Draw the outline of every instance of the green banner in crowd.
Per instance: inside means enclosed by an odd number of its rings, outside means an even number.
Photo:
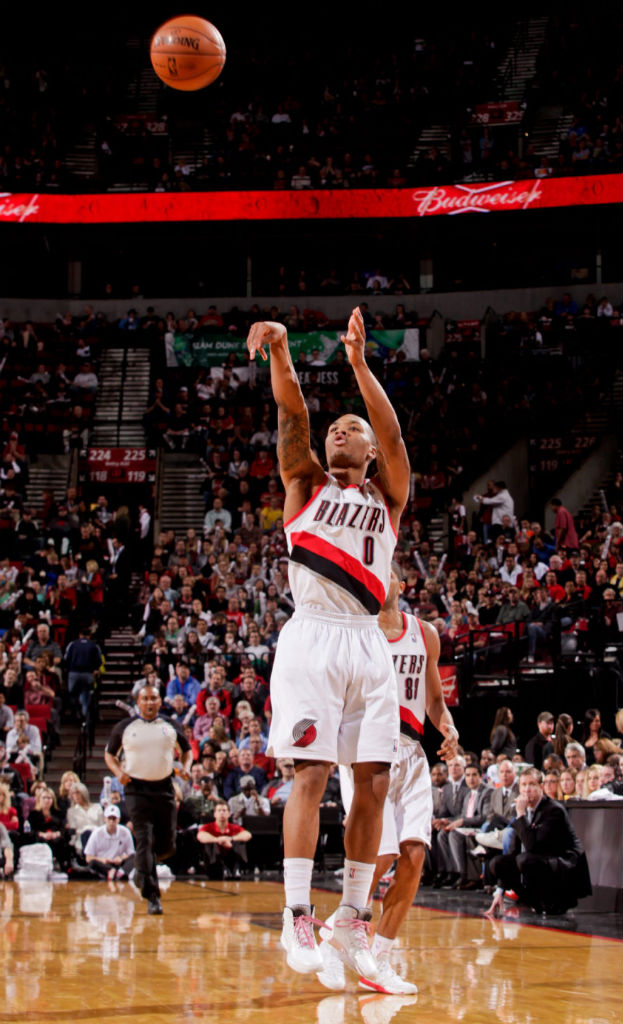
[[[246,362],[246,340],[228,333],[207,335],[187,333],[176,335],[173,342],[173,355],[178,366],[203,367],[222,366],[233,352],[240,363]],[[292,357],[295,361],[302,349],[310,360],[313,352],[317,359],[330,363],[338,350],[342,347],[340,339],[343,332],[331,331],[317,331],[304,333],[291,333],[288,337]],[[402,330],[368,331],[367,346],[369,351],[385,359],[392,350],[403,349],[408,360],[419,360],[419,331],[415,329]]]

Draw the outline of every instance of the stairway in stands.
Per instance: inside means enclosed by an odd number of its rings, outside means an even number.
[[[99,701],[100,715],[102,719],[117,720],[124,714],[114,703],[119,700],[127,701],[134,682],[140,676],[144,658],[144,647],[131,624],[125,623],[114,628],[104,642],[103,649],[105,664],[105,672],[101,682]]]
[[[573,433],[577,435],[596,435],[601,438],[608,434],[616,434],[620,437],[623,421],[623,374],[622,370],[616,370],[613,380],[610,394],[602,396],[602,401],[593,409],[588,411],[573,427]],[[619,454],[615,466],[604,477],[600,482],[598,487],[588,496],[579,510],[575,510],[573,514],[579,517],[586,517],[590,515],[594,506],[598,505],[607,512],[607,491],[614,478],[616,471],[621,468],[621,457],[619,444]]]
[[[25,489],[25,505],[34,509],[38,514],[42,507],[42,492],[47,489],[52,491],[56,500],[59,504],[64,500],[68,483],[70,464],[70,455],[39,454],[36,460],[29,463],[28,472],[29,479]]]
[[[439,557],[447,550],[448,538],[448,517],[445,512],[439,513],[431,517],[428,529],[428,536],[433,552]]]
[[[99,708],[99,721],[95,730],[93,749],[91,755],[87,760],[86,781],[93,795],[99,794],[104,775],[108,774],[104,759],[104,750],[112,729],[116,723],[126,716],[126,710],[117,706],[117,701],[127,701],[134,682],[141,676],[144,659],[144,648],[140,640],[137,640],[135,630],[128,621],[113,628],[103,644],[105,671],[101,679],[98,704]],[[136,573],[132,575],[131,591],[136,593],[139,585],[139,577]]]
[[[498,66],[496,81],[492,84],[491,95],[482,99],[514,101],[521,102],[524,98],[528,84],[535,75],[537,58],[545,38],[549,17],[535,17],[517,23],[517,30],[509,48]],[[448,160],[452,160],[452,135],[453,129],[451,123],[437,123],[428,126],[421,131],[409,162],[410,167],[416,166],[418,158],[434,147]],[[476,167],[473,172],[463,181],[483,181],[484,174]],[[549,126],[551,131],[562,130],[557,121],[554,126]],[[544,146],[544,140],[539,136],[539,145]],[[542,148],[538,151],[545,153],[546,149]]]
[[[96,148],[97,137],[95,131],[89,128],[85,128],[64,158],[64,164],[67,171],[76,179],[80,187],[84,182],[91,181],[96,177],[98,169],[98,158]]]
[[[205,477],[205,470],[199,455],[181,452],[169,452],[163,455],[159,483],[158,508],[156,519],[156,529],[173,529],[177,536],[184,536],[186,530],[192,527],[200,534],[202,533],[205,510],[202,494]]]
[[[498,80],[501,86],[501,99],[509,101],[523,101],[527,85],[535,75],[537,57],[544,42],[549,19],[546,15],[518,23],[517,31],[508,51],[498,67]]]
[[[134,683],[141,675],[144,662],[144,648],[130,622],[124,622],[112,629],[102,645],[105,665],[105,671],[101,679],[98,697],[99,720],[95,730],[92,752],[87,761],[86,773],[82,779],[90,790],[91,799],[97,799],[102,785],[102,780],[107,771],[104,759],[104,750],[113,726],[126,715],[126,710],[117,706],[117,701],[126,701]],[[79,725],[66,721],[62,726],[60,744],[53,751],[45,772],[45,779],[57,789],[63,772],[74,769],[74,757],[79,734]],[[131,592],[137,593],[140,581],[137,573],[132,575]]]
[[[416,145],[408,162],[408,167],[415,167],[419,158],[424,156],[431,148],[436,148],[438,152],[448,160],[452,160],[452,140],[451,127],[449,123],[433,124],[423,129],[418,138]]]
[[[528,143],[533,146],[536,156],[547,156],[553,165],[556,160],[560,150],[560,142],[567,137],[570,128],[573,120],[573,115],[565,112],[564,108],[560,105],[541,107],[538,111],[529,134]]]
[[[587,412],[581,423],[574,426],[574,433],[605,433],[609,431],[620,431],[623,420],[623,374],[622,370],[617,370],[612,381],[611,393],[605,396],[597,407]]]
[[[130,447],[143,446],[145,442],[142,420],[148,402],[150,379],[149,349],[144,348],[110,348],[104,352],[101,359],[96,413],[91,446]]]

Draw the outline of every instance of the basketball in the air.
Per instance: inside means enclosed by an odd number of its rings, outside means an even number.
[[[150,47],[151,62],[158,77],[170,87],[183,91],[195,91],[212,83],[222,71],[226,57],[225,43],[218,29],[206,19],[188,15],[184,15],[165,22],[153,35]]]

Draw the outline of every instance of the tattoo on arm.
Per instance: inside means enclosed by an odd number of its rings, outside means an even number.
[[[387,462],[385,457],[379,448],[376,455],[376,468],[379,479],[380,480],[384,490],[387,491],[389,482],[389,472]]]
[[[283,413],[279,410],[278,421],[278,439],[277,452],[281,470],[286,473],[292,472],[302,464],[310,462],[311,458],[309,420],[306,407],[301,413]]]

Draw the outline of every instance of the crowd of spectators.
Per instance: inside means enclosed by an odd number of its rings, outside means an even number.
[[[599,709],[587,708],[582,721],[575,723],[572,715],[562,712],[556,718],[549,710],[538,713],[535,736],[521,743],[513,732],[513,713],[509,707],[500,707],[493,723],[489,745],[479,754],[465,749],[446,765],[439,761],[431,770],[433,789],[433,841],[427,856],[423,885],[466,891],[482,889],[492,891],[496,875],[490,869],[492,857],[509,851],[514,835],[511,825],[515,818],[515,802],[519,794],[519,780],[526,769],[540,773],[536,778],[544,796],[569,807],[577,800],[599,801],[623,799],[623,755],[619,739],[615,742],[603,728]],[[576,904],[571,890],[564,908]],[[623,712],[616,717],[619,731],[623,725]],[[548,902],[547,893],[542,893],[543,904]]]
[[[560,139],[558,152],[554,155],[543,155],[530,141],[519,147],[514,134],[508,139],[509,129],[463,128],[458,135],[452,137],[447,157],[436,145],[422,152],[413,166],[394,187],[405,185],[447,184],[464,180],[525,180],[531,178],[567,177],[577,175],[622,173],[623,169],[623,115],[617,115],[612,126],[604,122],[593,129],[594,136],[576,116],[572,125]]]
[[[70,313],[59,314],[53,323],[36,325],[31,320],[19,325],[5,317],[0,324],[0,403],[2,455],[3,469],[1,479],[6,481],[5,471],[9,475],[22,499],[27,478],[26,454],[69,452],[73,448],[86,448],[93,421],[94,407],[99,385],[97,369],[104,319],[87,305],[83,314],[75,317]]]
[[[183,658],[165,688],[165,712],[185,726],[196,753],[188,783],[178,777],[174,784],[178,813],[177,850],[167,867],[182,875],[206,874],[212,878],[238,878],[249,870],[275,866],[275,846],[266,866],[251,843],[262,819],[273,819],[277,827],[291,790],[294,768],[292,758],[272,759],[265,752],[270,710],[265,681],[249,666],[232,682],[216,663],[203,685],[185,671]],[[430,771],[433,791],[433,842],[421,884],[461,891],[493,888],[489,865],[492,857],[506,848],[521,774],[529,765],[542,772],[543,795],[568,806],[575,800],[611,800],[623,797],[623,755],[620,744],[603,727],[599,709],[589,708],[576,726],[570,714],[539,713],[534,736],[523,742],[514,734],[512,709],[501,706],[492,725],[489,745],[479,753],[462,748],[450,763],[436,762]],[[64,772],[57,792],[43,781],[36,782],[26,796],[4,746],[0,744],[0,849],[5,877],[11,877],[25,848],[35,842],[47,845],[55,868],[74,877],[123,881],[133,877],[134,845],[121,784],[107,776],[95,801],[73,771]],[[321,807],[342,810],[337,769],[333,765]],[[153,684],[157,674],[147,665],[145,679]],[[196,727],[208,718],[210,731]],[[623,725],[620,711],[616,723],[619,733]],[[133,693],[137,694],[144,680],[137,680]],[[21,863],[30,864],[27,853]]]
[[[142,61],[112,25],[100,49],[115,71],[64,57],[67,31],[41,62],[26,67],[6,54],[0,77],[0,119],[4,142],[0,160],[0,182],[9,191],[61,191],[115,186],[119,182],[160,192],[226,188],[298,189],[324,188],[399,187],[458,180],[617,172],[623,165],[621,71],[616,49],[595,36],[585,11],[552,18],[527,97],[526,122],[529,126],[541,107],[559,101],[576,114],[576,122],[554,162],[540,156],[530,144],[520,153],[526,126],[475,128],[469,120],[477,104],[498,99],[503,86],[498,73],[505,54],[514,44],[515,23],[492,24],[486,17],[455,15],[452,28],[432,13],[402,16],[400,34],[390,20],[376,26],[374,51],[371,55],[367,18],[339,30],[340,14],[329,30],[308,34],[295,53],[282,43],[282,14],[276,10],[269,17],[261,43],[238,21],[228,40],[228,66],[210,93],[208,121],[212,142],[206,151],[198,125],[206,123],[206,108],[163,89],[151,116],[129,131],[128,98],[147,59],[147,40]],[[449,125],[449,156],[432,147],[413,164],[412,157],[420,130],[430,123]],[[85,134],[95,139],[95,169],[76,177],[66,159]],[[172,157],[179,150],[193,153],[187,141],[195,135],[195,156]],[[238,65],[254,69],[252,77],[229,72]],[[617,25],[612,26],[611,41],[617,38]]]
[[[130,619],[142,648],[142,672],[127,700],[131,707],[144,679],[160,686],[166,712],[182,721],[196,757],[190,784],[178,780],[180,847],[174,870],[202,869],[215,873],[246,870],[243,852],[224,863],[214,847],[229,845],[199,838],[199,831],[217,816],[226,832],[230,821],[242,829],[253,815],[277,816],[289,793],[293,769],[287,759],[276,763],[265,751],[270,714],[270,669],[280,630],[293,611],[282,517],[283,497],[276,456],[276,423],[267,380],[232,362],[218,373],[171,371],[155,382],[152,409],[157,405],[162,438],[172,447],[196,447],[204,461],[202,525],[180,537],[168,528],[149,541],[149,510],[141,505],[134,526],[128,508],[111,509],[104,494],[89,504],[72,488],[59,502],[48,492],[40,510],[8,505],[6,519],[10,555],[0,565],[2,627],[0,707],[8,745],[2,755],[22,836],[29,801],[21,771],[32,771],[32,782],[44,771],[32,722],[10,709],[47,705],[46,732],[51,747],[64,715],[84,716],[91,693],[69,679],[71,639],[100,637],[112,623]],[[490,636],[508,629],[523,639],[524,668],[554,662],[565,650],[588,651],[621,646],[619,625],[623,594],[623,498],[620,472],[588,516],[580,517],[557,505],[553,530],[521,514],[503,480],[492,481],[483,494],[461,500],[466,478],[461,448],[449,441],[449,427],[470,412],[482,431],[469,436],[480,440],[492,429],[485,364],[450,331],[445,352],[435,361],[425,351],[420,361],[370,359],[399,411],[414,470],[410,501],[399,534],[396,555],[406,577],[403,607],[432,622],[441,636],[442,662],[457,664],[466,656],[486,659]],[[34,810],[44,815],[35,834],[48,834],[59,869],[85,867],[87,826],[113,830],[80,789],[72,799],[82,825],[71,834],[65,818],[45,793]],[[320,450],[326,419],[355,401],[346,364],[339,357],[330,367],[339,380],[320,385],[315,374],[328,372],[320,353],[297,366],[310,409],[313,437]],[[19,431],[13,431],[6,472],[18,477],[27,471]],[[580,315],[566,296],[547,305],[552,328]],[[448,512],[449,540],[444,551],[429,536],[432,514]],[[516,393],[518,406],[530,400],[518,390],[521,377],[505,381],[496,364],[496,384],[503,397]],[[608,300],[595,303],[595,329],[613,321]],[[323,803],[331,809],[340,803],[336,778],[332,775]],[[141,586],[128,603],[132,568],[141,571]],[[155,311],[135,329],[158,322]],[[122,795],[117,791],[122,826],[125,822]],[[130,863],[113,867],[127,876]]]
[[[434,359],[426,347],[428,322],[381,295],[372,308],[395,306],[395,317],[371,314],[369,303],[361,303],[367,327],[419,325],[422,358],[414,363],[399,351],[369,353],[369,361],[390,395],[399,416],[414,471],[413,486],[418,514],[445,507],[454,493],[460,493],[469,477],[521,434],[535,435],[555,422],[558,433],[572,427],[587,409],[597,408],[607,400],[620,356],[621,317],[609,300],[588,295],[581,311],[569,295],[547,300],[543,308],[532,313],[511,312],[487,323],[486,358],[481,358],[480,337],[468,339],[449,322],[443,351]],[[242,491],[254,486],[255,471],[249,469],[260,447],[272,445],[274,462],[275,417],[265,376],[232,355],[225,366],[215,370],[169,367],[165,375],[155,380],[144,419],[149,444],[197,452],[203,456],[215,491],[222,485],[233,452],[247,465],[242,468]],[[327,421],[344,402],[356,409],[357,394],[348,365],[340,352],[325,366],[322,352],[298,355],[295,366],[310,408],[313,444],[319,449]],[[241,336],[256,319],[282,320],[290,330],[303,326],[299,307],[262,309],[257,303],[247,312],[237,309],[221,314],[214,306],[206,316],[192,310],[178,320],[170,313],[164,334],[171,349],[175,336],[200,337],[213,331]],[[225,481],[222,499],[231,513],[235,511],[241,485]],[[376,282],[388,277],[375,271]],[[264,464],[276,476],[275,465]],[[325,326],[340,327],[324,318]]]
[[[616,37],[604,38],[587,12],[576,10],[568,22],[555,14],[548,23],[545,41],[537,60],[537,76],[532,88],[535,99],[542,105],[560,104],[564,113],[573,115],[573,121],[565,136],[560,139],[560,149],[552,173],[593,174],[621,171],[623,167],[623,69]],[[600,53],[598,61],[587,63],[585,56],[590,52]],[[623,25],[619,16],[614,27],[618,36]]]
[[[623,110],[618,62],[612,52],[604,63],[600,39],[600,84],[578,80],[565,99],[583,116],[577,116],[555,159],[541,155],[525,136],[525,126],[482,127],[469,122],[476,103],[498,98],[497,69],[508,37],[500,27],[494,37],[472,31],[461,40],[433,33],[400,52],[379,52],[374,62],[361,63],[351,54],[349,78],[341,80],[337,68],[329,81],[316,79],[311,66],[304,94],[282,93],[267,76],[252,98],[242,93],[227,108],[222,101],[232,94],[225,88],[216,117],[215,145],[210,155],[199,162],[183,161],[173,164],[156,155],[142,174],[155,191],[182,191],[205,188],[260,188],[285,189],[383,187],[403,187],[465,180],[508,179],[620,172],[623,167]],[[570,54],[558,19],[554,19],[539,64],[539,74],[530,87],[526,125],[537,117],[540,104],[547,105],[549,87],[554,97]],[[421,128],[432,121],[449,125],[447,155],[435,145],[413,160],[414,142]],[[585,35],[575,23],[570,39],[582,47],[582,58],[575,67],[586,68]],[[313,65],[313,54],[303,56],[304,64]],[[443,86],[438,74],[443,65]],[[106,164],[110,162],[106,141]]]
[[[2,491],[2,557],[0,561],[0,771],[6,807],[0,814],[0,821],[9,831],[15,853],[34,843],[48,843],[56,869],[65,873],[72,863],[83,865],[88,834],[95,826],[113,829],[97,804],[90,803],[88,794],[77,777],[62,779],[57,793],[46,779],[67,722],[92,722],[96,713],[98,688],[105,667],[101,643],[119,614],[121,595],[127,595],[134,561],[132,527],[127,507],[110,508],[104,495],[89,503],[75,487],[68,487],[62,496],[44,489],[40,505],[30,506],[12,482],[26,476],[27,463],[19,432],[9,439],[11,457],[4,463]],[[141,507],[136,533],[149,524],[149,512]],[[18,858],[5,853],[4,869],[9,875]]]

